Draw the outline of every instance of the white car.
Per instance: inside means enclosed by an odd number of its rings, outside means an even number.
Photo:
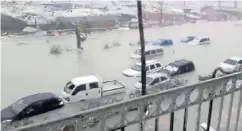
[[[183,43],[193,45],[198,45],[211,44],[210,38],[206,37],[200,37],[188,36],[187,38],[181,41]]]
[[[157,86],[161,86],[169,83],[170,81],[170,80],[167,75],[164,75],[160,73],[153,73],[155,74],[150,74],[146,76],[146,87],[147,89],[151,89],[153,87]],[[134,86],[136,89],[141,90],[142,86],[141,80],[137,82],[136,82]]]
[[[164,55],[164,52],[162,47],[158,46],[149,46],[145,48],[145,55],[146,57],[150,57],[160,55]],[[141,49],[136,49],[133,53],[132,51],[131,58],[136,59],[140,59],[141,57]]]
[[[242,58],[240,57],[234,56],[232,57],[231,57],[225,60],[224,62],[220,63],[220,66],[219,67],[226,72],[230,73],[228,72],[240,71],[242,68]]]
[[[146,71],[148,74],[151,73],[155,73],[160,71],[163,67],[159,61],[155,60],[147,60],[146,63]],[[128,69],[127,69],[123,71],[123,73],[125,76],[132,77],[136,77],[141,76],[141,62],[140,62],[138,63],[137,63],[130,67],[132,68]]]

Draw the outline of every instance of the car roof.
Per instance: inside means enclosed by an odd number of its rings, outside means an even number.
[[[91,75],[87,76],[77,77],[71,80],[71,82],[75,85],[79,85],[89,83],[95,82],[99,82],[100,80],[100,78],[96,75]]]
[[[145,48],[145,52],[146,51],[157,49],[164,49],[160,46],[153,46],[149,45],[151,46],[146,46]],[[135,49],[137,50],[141,50],[141,48],[137,48],[139,49]],[[151,41],[150,43],[152,43]]]
[[[146,63],[146,65],[149,65],[155,63],[161,63],[157,60],[147,60]],[[137,63],[135,64],[141,66],[141,62]]]
[[[185,59],[179,59],[181,60],[177,60],[168,64],[169,65],[175,66],[178,67],[188,64],[192,63],[193,65],[193,62]]]
[[[55,98],[59,98],[57,96],[52,93],[48,92],[44,92],[46,93],[40,93],[32,95],[27,96],[18,100],[17,102],[21,101],[27,105],[29,105],[36,102],[41,101],[49,100],[50,99]]]
[[[233,56],[233,57],[228,58],[234,60],[236,61],[238,61],[242,60],[242,58],[237,56]]]
[[[160,73],[151,73],[153,74],[148,74],[147,77],[154,79],[160,77],[167,77],[167,75]]]

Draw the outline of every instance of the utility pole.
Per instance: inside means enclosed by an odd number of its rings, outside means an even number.
[[[184,0],[183,4],[184,16],[184,21],[187,21],[186,14],[187,13],[186,6],[186,1]]]
[[[164,24],[163,23],[163,1],[161,1],[159,2],[160,6],[160,25]]]
[[[234,3],[234,8],[237,8],[237,1],[235,0]]]
[[[221,8],[221,0],[219,0],[218,3],[219,8]]]
[[[145,51],[144,36],[143,26],[142,11],[142,5],[141,1],[137,1],[138,18],[139,28],[140,39],[141,51],[141,61],[142,65],[141,74],[142,90],[142,95],[146,95],[146,66],[145,59],[146,61],[145,56]],[[144,130],[142,121],[140,124],[140,127],[141,131],[143,131]]]

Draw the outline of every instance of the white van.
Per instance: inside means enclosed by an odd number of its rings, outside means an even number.
[[[161,63],[159,61],[155,60],[147,60],[146,63],[146,71],[148,74],[153,73],[159,72],[162,68],[164,68],[163,64],[162,66]],[[138,63],[137,63],[130,67],[132,68],[128,69],[127,69],[123,71],[123,74],[126,76],[130,77],[134,77],[141,76],[141,62],[140,62]]]
[[[159,46],[149,46],[151,47],[146,47],[145,50],[145,56],[149,57],[152,56],[163,55],[164,53],[163,48]],[[141,57],[141,49],[137,49],[131,54],[131,58],[136,59],[140,59]]]
[[[68,82],[62,91],[61,96],[64,102],[75,102],[92,99],[98,98],[104,96],[116,94],[120,93],[125,92],[125,88],[124,85],[117,81],[116,80],[103,82],[103,81],[99,76],[95,75],[89,75],[91,76],[87,76],[79,77],[75,78]]]

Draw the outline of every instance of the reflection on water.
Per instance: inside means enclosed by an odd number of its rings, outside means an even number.
[[[98,33],[92,33],[90,37],[96,39],[89,39],[83,43],[84,50],[82,51],[78,50],[66,51],[58,55],[51,55],[49,52],[52,44],[57,44],[64,48],[68,48],[75,49],[76,43],[75,35],[66,35],[58,37],[36,36],[29,36],[17,38],[10,38],[2,39],[2,95],[2,108],[5,107],[20,98],[34,93],[45,92],[53,92],[58,95],[63,88],[67,81],[74,77],[93,74],[97,74],[105,80],[109,80],[116,79],[123,83],[128,88],[133,87],[133,85],[137,80],[137,78],[128,78],[122,75],[122,71],[138,61],[130,58],[130,53],[139,46],[130,46],[130,41],[138,41],[139,35],[138,30],[130,30],[128,31],[113,31]],[[242,56],[241,47],[242,49],[242,39],[240,34],[242,34],[242,27],[236,26],[230,22],[224,23],[226,22],[207,22],[209,23],[187,24],[180,26],[176,26],[161,28],[155,28],[145,29],[145,38],[149,40],[154,40],[160,38],[172,38],[174,42],[174,45],[170,47],[164,47],[164,56],[158,56],[154,58],[160,60],[162,64],[166,64],[180,58],[191,60],[195,63],[196,71],[184,76],[192,82],[197,81],[197,74],[210,72],[214,68],[222,61],[226,58],[232,56]],[[179,43],[180,39],[190,35],[199,36],[210,36],[212,44],[210,45],[197,46],[181,44]],[[119,41],[120,46],[114,46],[107,50],[103,49],[105,43],[111,43],[114,41]],[[16,43],[29,43],[20,45]]]

